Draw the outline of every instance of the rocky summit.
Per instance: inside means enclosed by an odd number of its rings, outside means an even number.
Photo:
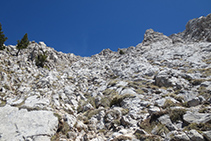
[[[18,56],[16,46],[10,45],[0,52],[0,141],[121,141],[137,141],[141,140],[152,141],[211,141],[211,13],[205,17],[196,18],[191,20],[187,23],[185,31],[168,37],[151,29],[146,30],[143,41],[135,47],[124,48],[120,49],[116,52],[106,49],[99,53],[90,57],[83,57],[58,52],[52,48],[46,46],[44,42],[37,43],[32,40],[26,49],[21,50]],[[47,53],[47,59],[42,66],[36,65],[37,55],[41,52]]]

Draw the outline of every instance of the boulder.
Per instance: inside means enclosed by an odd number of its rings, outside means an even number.
[[[167,134],[167,135],[169,139],[167,140],[174,141],[190,141],[190,139],[184,132],[180,131],[172,131]]]
[[[211,131],[205,131],[204,133],[203,131],[203,136],[209,141],[211,140]]]
[[[175,125],[174,127],[174,125],[171,121],[169,115],[164,115],[158,118],[158,120],[163,124],[171,131],[173,131],[177,129]]]
[[[196,131],[196,130],[193,129],[189,131],[188,134],[188,135],[191,140],[192,141],[204,141],[204,140],[203,136]]]
[[[197,124],[202,123],[210,123],[211,121],[211,114],[209,113],[203,113],[193,112],[187,111],[186,114],[183,115],[184,122],[185,121],[189,123],[199,123]]]
[[[193,107],[191,106],[196,106],[200,104],[204,101],[206,100],[201,96],[199,97],[194,97],[193,99],[189,100],[187,104],[189,105],[187,106]]]
[[[146,30],[146,31],[144,35],[144,40],[142,41],[143,45],[144,45],[146,46],[152,44],[150,43],[161,42],[161,41],[167,44],[171,44],[172,42],[172,40],[166,36],[161,33],[157,32],[156,33],[153,29],[150,29]]]
[[[42,111],[44,110],[38,111],[31,111],[29,112],[25,109],[18,110],[18,108],[9,106],[10,105],[6,105],[6,106],[0,108],[0,135],[0,140],[22,140],[25,138],[32,138],[30,139],[37,138],[46,138],[44,137],[37,137],[40,136],[45,136],[49,137],[54,135],[56,132],[58,124],[58,120],[51,111]]]
[[[202,16],[201,17],[190,20],[188,22],[186,25],[186,29],[183,33],[183,38],[188,41],[206,41],[211,42],[211,27],[210,23],[211,19],[211,14],[208,14],[206,17]]]

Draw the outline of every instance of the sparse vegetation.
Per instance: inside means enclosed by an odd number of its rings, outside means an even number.
[[[95,110],[90,110],[85,113],[85,116],[89,119],[91,119],[91,117],[99,113],[102,109],[93,109]]]
[[[122,105],[120,105],[122,101],[126,98],[133,96],[132,94],[127,94],[123,95],[117,95],[111,100],[110,107],[114,106],[113,105],[121,107],[120,106]]]
[[[18,57],[20,50],[25,49],[27,48],[29,44],[28,35],[27,33],[26,33],[21,40],[20,42],[18,39],[17,44],[16,48],[18,49],[18,52],[16,53],[16,57],[17,55]]]
[[[183,121],[183,116],[186,112],[186,110],[184,109],[179,108],[181,109],[173,109],[169,111],[169,115],[172,122],[175,122],[179,120]]]
[[[0,50],[4,50],[5,49],[4,42],[9,38],[5,37],[5,35],[3,34],[1,22],[0,24]]]
[[[35,60],[36,66],[41,67],[43,68],[44,66],[44,64],[47,60],[48,54],[47,56],[47,51],[44,52],[43,50],[42,53],[39,53],[36,58]]]
[[[126,53],[122,50],[120,50],[119,53],[120,55],[124,55]]]
[[[161,135],[169,133],[169,129],[164,125],[160,123],[158,124],[157,125],[157,129],[156,130],[157,134],[155,135],[160,135],[161,137]]]
[[[170,107],[176,106],[176,105],[172,100],[168,99],[167,99],[164,104],[163,107],[164,109]]]
[[[206,131],[210,131],[211,129],[211,124],[209,123],[198,123],[200,124],[196,123],[192,123],[190,124],[184,128],[184,130],[188,130],[188,131],[192,129],[194,129],[198,131],[199,132]]]
[[[103,91],[103,94],[106,95],[111,95],[109,96],[113,95],[117,95],[118,94],[115,90],[111,89],[105,89],[107,90]]]

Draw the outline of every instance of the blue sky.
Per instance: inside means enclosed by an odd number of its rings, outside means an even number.
[[[49,47],[53,47],[55,50],[82,56],[90,56],[98,53],[105,48],[109,48],[115,52],[119,48],[126,48],[131,46],[135,46],[139,43],[142,42],[145,31],[150,28],[163,33],[168,36],[174,33],[182,32],[185,28],[186,23],[191,19],[206,15],[211,13],[211,0],[141,0],[34,0],[36,1],[28,0],[2,0],[0,11],[0,21],[4,33],[9,39],[4,43],[7,45],[14,45],[23,37],[25,33],[28,33],[29,40],[38,42],[43,40]]]

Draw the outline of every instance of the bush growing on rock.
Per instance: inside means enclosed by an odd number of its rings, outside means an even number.
[[[20,52],[20,50],[25,49],[27,48],[29,44],[28,35],[27,33],[26,33],[21,40],[20,42],[18,39],[17,44],[16,48],[18,49],[18,53],[17,51],[16,55],[17,57]]]
[[[4,50],[5,49],[4,42],[9,38],[5,37],[5,35],[3,34],[1,22],[0,24],[0,50]]]
[[[169,111],[171,121],[174,122],[178,121],[179,120],[183,121],[183,116],[186,112],[186,110],[184,109],[174,109]]]
[[[124,55],[126,53],[122,50],[120,50],[119,53],[120,55]]]
[[[164,108],[172,107],[176,105],[172,100],[168,99],[167,99],[164,104],[163,107]]]
[[[203,131],[210,131],[211,129],[211,124],[209,123],[204,124],[206,123],[192,123],[190,124],[184,128],[184,130],[188,130],[188,131],[192,129],[194,129],[200,132]]]
[[[117,95],[112,99],[110,103],[110,107],[114,106],[113,105],[121,107],[120,106],[122,105],[120,105],[122,101],[126,98],[135,96],[131,94],[126,94],[124,95]]]
[[[44,64],[47,60],[48,55],[47,57],[47,51],[44,52],[43,50],[41,54],[40,52],[37,56],[35,61],[36,65],[36,66],[44,68],[42,67],[44,67]]]

